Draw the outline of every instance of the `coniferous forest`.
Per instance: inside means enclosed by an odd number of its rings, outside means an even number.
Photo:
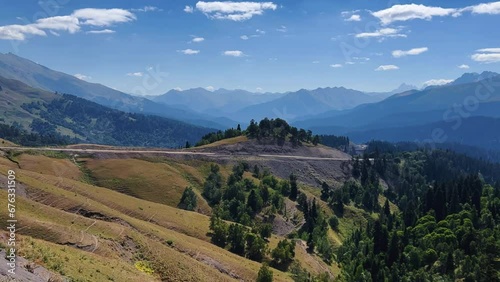
[[[500,233],[500,170],[498,164],[491,164],[473,159],[448,151],[387,151],[382,155],[377,148],[372,146],[370,155],[361,160],[357,159],[353,161],[353,175],[359,181],[345,184],[333,201],[338,202],[339,197],[345,201],[353,201],[366,209],[373,209],[378,212],[376,218],[364,227],[359,228],[342,244],[337,253],[337,259],[341,265],[343,281],[499,281]],[[397,205],[397,210],[391,209],[387,200],[383,206],[374,203],[375,198],[380,192]],[[377,177],[388,183],[387,187],[381,188]]]

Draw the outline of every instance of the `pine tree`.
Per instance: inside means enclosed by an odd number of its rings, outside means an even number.
[[[197,206],[197,196],[194,191],[191,187],[187,187],[184,191],[181,198],[180,202],[178,206],[183,209],[191,211],[195,210]]]
[[[246,234],[245,229],[244,227],[238,224],[232,224],[229,226],[228,235],[228,242],[229,242],[231,246],[230,251],[239,255],[243,255],[245,251],[245,238]]]
[[[263,204],[263,200],[261,196],[253,190],[251,190],[250,194],[249,194],[247,202],[247,206],[251,209],[254,214],[259,212],[262,208]]]
[[[399,259],[399,252],[400,254],[399,245],[399,239],[396,231],[393,231],[390,242],[387,257],[387,263],[389,267],[391,267],[393,263],[397,262]]]
[[[359,157],[356,157],[356,158],[353,163],[353,168],[352,173],[354,178],[356,178],[356,179],[360,177],[361,173],[360,166]]]
[[[327,200],[328,200],[330,193],[330,189],[329,185],[325,182],[322,183],[321,199],[326,201]]]
[[[272,282],[273,280],[273,273],[267,264],[263,264],[258,273],[258,276],[256,282]]]

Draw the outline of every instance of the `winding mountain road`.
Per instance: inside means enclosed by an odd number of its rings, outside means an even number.
[[[51,151],[55,152],[84,153],[103,153],[126,154],[146,154],[169,155],[203,156],[219,158],[244,157],[259,157],[277,160],[282,159],[307,160],[336,161],[347,161],[351,159],[347,158],[318,157],[314,157],[289,155],[282,155],[260,154],[253,155],[247,154],[221,154],[210,152],[199,152],[175,150],[164,149],[166,150],[128,149],[99,149],[67,148],[43,147],[0,147],[0,150],[7,151],[9,150],[14,151]]]

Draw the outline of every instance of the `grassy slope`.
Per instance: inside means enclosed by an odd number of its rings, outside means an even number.
[[[33,119],[38,118],[44,121],[46,121],[37,114],[33,114],[23,109],[21,106],[26,103],[28,104],[34,102],[49,103],[59,96],[51,92],[30,87],[18,81],[7,79],[0,77],[0,85],[2,89],[0,97],[0,110],[3,114],[1,121],[3,123],[10,124],[16,122],[23,126],[24,129],[30,130],[30,126]],[[63,135],[67,135],[71,137],[74,137],[83,138],[70,129],[61,126],[57,126],[56,131]]]
[[[240,136],[232,138],[226,139],[225,139],[209,144],[197,147],[192,148],[194,149],[198,149],[211,148],[223,145],[230,145],[243,142],[248,141],[248,138],[245,136]]]
[[[18,145],[14,143],[4,139],[0,138],[0,147],[5,147],[3,146],[12,147],[17,147]]]
[[[98,248],[95,253],[104,257],[123,262],[123,256],[127,256],[126,265],[131,266],[138,258],[130,257],[131,250],[122,250],[118,246],[127,245],[131,240],[139,251],[135,251],[150,260],[158,261],[159,270],[164,269],[158,274],[179,277],[189,274],[192,280],[213,275],[223,280],[231,277],[213,269],[229,272],[247,281],[253,280],[261,264],[247,260],[214,246],[209,242],[208,231],[208,217],[198,213],[187,212],[175,208],[185,187],[191,184],[200,195],[204,179],[208,173],[210,164],[200,160],[183,160],[155,157],[140,159],[81,159],[96,182],[111,189],[105,189],[75,181],[85,177],[78,166],[68,156],[31,154],[16,156],[24,170],[20,179],[30,187],[28,195],[36,202],[30,205],[42,204],[37,209],[48,213],[26,212],[27,227],[23,234],[58,244],[67,244],[89,249],[94,248],[95,242],[94,236],[98,237]],[[354,207],[347,207],[346,217],[340,219],[340,232],[329,231],[329,236],[339,245],[354,226],[366,223],[366,213]],[[298,241],[296,248],[297,261],[310,272],[317,274],[327,271],[336,275],[340,272],[336,265],[328,266],[319,257],[306,253]],[[106,220],[95,220],[72,214],[79,208],[103,214]],[[212,210],[200,196],[199,212],[209,215]],[[311,187],[302,187],[309,196],[318,196],[319,190]],[[0,157],[0,171],[6,171],[2,165],[13,166],[8,160]],[[227,178],[231,171],[231,166],[221,166],[221,173]],[[290,279],[287,274],[275,271],[278,281]],[[141,198],[140,200],[111,190],[120,190]],[[281,238],[274,236],[269,246],[273,248]],[[331,213],[324,202],[320,202],[329,217]],[[259,182],[249,172],[244,177]],[[70,211],[62,213],[70,217],[60,223],[63,218],[60,211]],[[169,240],[174,241],[174,247],[166,247]],[[70,247],[73,252],[85,252]],[[187,269],[189,273],[182,273],[182,269]],[[190,270],[199,267],[199,272]],[[47,205],[55,210],[48,211]],[[117,256],[117,252],[123,255]]]
[[[197,169],[191,166],[180,163],[166,163],[159,160],[152,162],[136,159],[87,159],[84,166],[89,169],[97,185],[121,192],[142,199],[171,206],[176,207],[180,201],[184,189],[189,186],[193,186],[198,192],[199,197],[198,206],[203,213],[208,214],[211,210],[206,201],[200,196],[201,186],[203,182],[204,175]]]
[[[201,214],[184,211],[167,206],[138,199],[112,191],[61,177],[17,169],[18,181],[27,187],[26,192],[32,200],[18,198],[19,218],[25,228],[18,231],[24,240],[33,240],[38,248],[28,244],[20,246],[22,254],[60,273],[74,277],[86,276],[89,281],[107,281],[110,275],[117,281],[126,281],[120,278],[131,276],[143,281],[147,281],[162,278],[171,281],[232,281],[231,275],[220,272],[225,271],[246,281],[254,281],[261,264],[240,257],[209,243],[208,230],[209,218]],[[156,262],[157,275],[145,277],[132,264],[139,260],[148,260]],[[74,213],[79,209],[100,213],[100,219],[88,218]],[[50,257],[64,259],[62,263],[40,258],[45,252],[39,248],[47,248],[53,253]],[[13,165],[7,160],[0,157],[0,173],[4,174]],[[274,270],[276,281],[286,281],[290,279],[288,275]],[[101,266],[101,261],[106,261],[113,267],[113,271]],[[1,191],[1,204],[5,204],[5,192]],[[172,247],[165,243],[170,240],[174,243]],[[0,220],[5,220],[3,212]],[[86,272],[80,272],[83,267]]]
[[[55,158],[51,158],[47,156],[41,155],[21,154],[17,159],[22,169],[24,169],[42,174],[46,174],[75,180],[79,180],[83,175],[79,168],[69,159]]]
[[[198,161],[175,161],[162,158],[155,158],[148,161],[132,159],[102,159],[98,160],[90,159],[86,161],[86,166],[90,169],[100,185],[114,189],[121,190],[121,192],[152,201],[169,205],[175,207],[177,204],[184,188],[187,184],[186,181],[196,188],[199,195],[202,189],[203,182],[209,171],[209,164]],[[338,274],[338,269],[331,268],[326,264],[317,256],[312,256],[303,250],[299,243],[296,248],[297,252],[297,260],[310,271],[315,274],[319,274],[328,271],[334,274]],[[231,166],[220,166],[222,175],[227,178],[231,172]],[[271,249],[275,247],[280,238],[275,236],[271,239],[270,246]],[[252,177],[251,173],[245,171],[244,178],[252,179],[257,185],[259,180]],[[209,210],[210,208],[201,196],[200,200]],[[149,189],[147,187],[164,187],[164,189]],[[336,240],[340,245],[340,240],[337,235]],[[332,236],[336,236],[336,233],[332,231]],[[139,176],[140,180],[132,179]],[[203,205],[201,211],[206,210]],[[168,178],[163,181],[164,176]],[[140,190],[148,189],[146,192]]]

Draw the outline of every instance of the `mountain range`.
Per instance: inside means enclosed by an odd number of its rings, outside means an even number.
[[[466,74],[449,84],[437,87],[427,88],[423,90],[412,90],[397,94],[377,103],[361,105],[348,111],[330,111],[306,120],[296,121],[294,125],[310,129],[317,133],[326,134],[343,134],[347,135],[357,142],[364,142],[375,139],[391,141],[402,141],[429,140],[441,142],[436,135],[447,135],[446,142],[454,142],[480,146],[487,149],[500,149],[498,121],[500,117],[500,75],[489,72]]]
[[[254,93],[243,90],[233,90],[219,89],[212,92],[202,88],[195,88],[182,91],[172,90],[162,95],[148,97],[153,101],[167,105],[184,108],[207,114],[217,112],[228,118],[243,123],[247,123],[252,119],[259,120],[265,117],[272,118],[280,118],[291,120],[303,118],[332,110],[347,110],[362,104],[378,102],[396,93],[416,87],[403,84],[396,90],[383,93],[367,93],[342,87],[329,87],[310,90],[303,89],[284,93]]]
[[[29,60],[10,53],[4,54],[0,53],[0,76],[6,78],[20,81],[34,88],[61,93],[71,94],[97,103],[111,108],[127,112],[141,113],[160,116],[175,119],[192,123],[196,125],[218,128],[222,129],[234,125],[235,122],[225,118],[199,114],[194,111],[173,107],[169,107],[163,104],[159,104],[145,98],[127,94],[97,83],[91,83],[61,72],[52,70],[46,67]]]
[[[16,122],[29,129],[33,118],[21,110],[22,104],[31,103],[33,92],[42,97],[65,93],[126,113],[139,113],[159,116],[171,121],[179,121],[185,124],[193,124],[203,132],[207,132],[207,128],[224,129],[234,127],[240,122],[244,127],[251,119],[259,120],[265,117],[272,118],[283,118],[299,128],[310,129],[319,134],[349,135],[353,141],[364,142],[374,139],[397,141],[413,141],[418,138],[424,140],[433,135],[430,129],[445,127],[457,134],[451,141],[471,145],[479,145],[486,148],[496,147],[497,141],[493,136],[488,140],[473,142],[464,137],[459,141],[458,135],[473,133],[469,124],[476,124],[479,119],[467,120],[471,117],[478,117],[485,125],[486,130],[497,127],[496,119],[500,117],[500,76],[495,72],[467,73],[447,84],[420,89],[411,85],[403,84],[395,90],[383,93],[375,92],[364,92],[342,87],[329,87],[310,90],[303,89],[284,93],[255,93],[243,90],[233,90],[221,89],[210,91],[204,88],[196,88],[185,90],[172,90],[162,95],[156,96],[138,97],[115,90],[100,84],[91,83],[61,72],[56,71],[10,53],[0,55],[0,76],[20,82],[24,91],[16,92],[22,94],[16,102],[24,101],[12,109],[13,97],[2,97],[4,105],[4,121]]]
[[[124,146],[161,147],[175,147],[184,146],[186,142],[195,143],[204,135],[215,130],[161,117],[120,111],[68,94],[61,95],[48,91],[33,88],[17,80],[7,79],[0,76],[0,115],[0,124],[8,124],[26,131],[44,136],[50,135],[64,138],[70,142],[102,144]]]

